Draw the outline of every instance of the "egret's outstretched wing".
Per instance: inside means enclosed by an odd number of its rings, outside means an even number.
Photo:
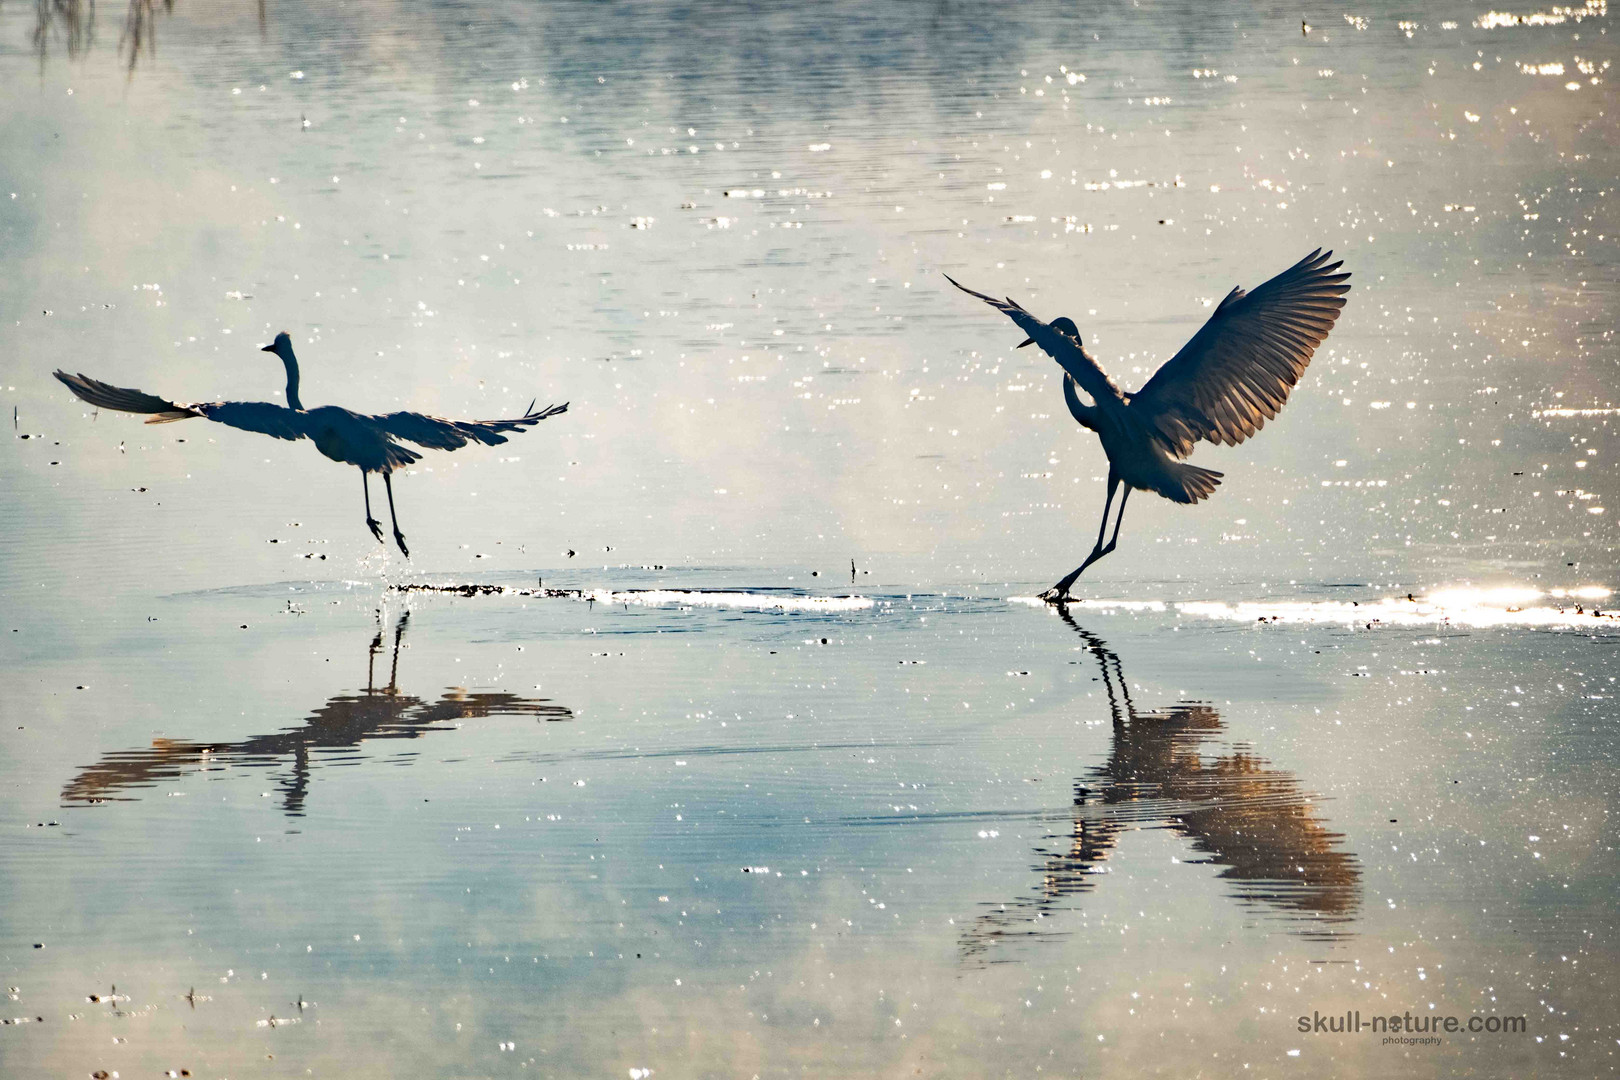
[[[948,275],[943,275],[958,289],[982,300],[1008,316],[1030,338],[1018,347],[1034,342],[1078,382],[1079,386],[1094,398],[1104,395],[1118,396],[1119,392],[1107,375],[1081,347],[1077,341],[1037,318],[1010,298],[999,300],[961,285]]]
[[[199,416],[191,407],[173,402],[132,388],[117,387],[81,374],[71,375],[58,369],[53,375],[82,400],[99,408],[142,414],[153,414],[147,423],[164,423]]]
[[[264,402],[212,402],[188,406],[197,413],[210,419],[242,430],[264,434],[284,440],[295,441],[306,436],[306,414],[274,403]]]
[[[303,414],[274,403],[249,402],[176,403],[135,389],[118,387],[81,375],[71,375],[59,370],[53,374],[81,399],[97,407],[126,412],[152,414],[146,423],[166,423],[189,418],[203,417],[247,431],[266,434],[280,439],[295,440],[305,437]]]
[[[1334,273],[1342,264],[1320,249],[1249,293],[1234,287],[1201,330],[1132,397],[1131,410],[1147,422],[1150,433],[1170,454],[1183,458],[1200,438],[1233,446],[1249,437],[1277,414],[1344,306],[1350,273]]]
[[[490,421],[456,421],[413,412],[398,412],[373,418],[380,427],[390,435],[434,449],[453,450],[473,441],[489,445],[507,442],[505,432],[519,432],[548,418],[567,411],[568,403],[546,407],[537,411],[532,408],[521,418]]]
[[[1000,300],[961,285],[947,274],[946,279],[961,291],[978,298],[1005,314],[1031,338],[1041,343],[1036,331],[1047,330],[1047,324],[1032,315],[1018,303],[1008,298]],[[1042,343],[1043,349],[1047,347]]]

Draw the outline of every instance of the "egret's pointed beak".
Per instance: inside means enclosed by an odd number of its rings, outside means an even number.
[[[274,344],[261,347],[260,351],[272,353],[276,353],[276,348]]]
[[[1027,338],[1017,346],[1017,348],[1022,348],[1035,343],[1033,338]]]

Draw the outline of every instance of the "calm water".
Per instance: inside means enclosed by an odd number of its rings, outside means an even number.
[[[1606,6],[1315,10],[1197,4],[770,6],[466,3],[178,4],[119,49],[124,9],[104,4],[93,28],[12,3],[0,13],[0,402],[16,410],[0,468],[0,969],[0,1075],[242,1076],[1611,1075],[1620,1063],[1618,628],[1614,531],[1620,144]],[[1213,501],[1190,510],[1138,495],[1117,553],[1092,569],[1067,615],[1028,601],[1088,549],[1102,498],[1103,455],[1063,410],[1057,368],[940,275],[1072,318],[1124,386],[1138,387],[1235,284],[1252,286],[1320,244],[1356,274],[1346,311],[1283,414],[1252,442],[1196,455],[1228,476]],[[180,399],[279,399],[280,367],[255,348],[285,327],[301,353],[305,403],[505,417],[537,397],[571,410],[505,445],[430,455],[396,485],[409,562],[368,535],[353,474],[299,447],[196,421],[157,428],[83,407],[49,376],[56,366]],[[1298,1030],[1299,1015],[1524,1016],[1524,1034],[1443,1034],[1437,1047]],[[412,588],[487,584],[474,596]]]

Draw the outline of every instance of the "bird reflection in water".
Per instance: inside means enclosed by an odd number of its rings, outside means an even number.
[[[95,37],[96,11],[94,0],[35,0],[36,20],[32,37],[42,68],[54,43],[64,45],[69,58],[77,58],[85,52]],[[165,14],[172,14],[173,0],[128,0],[123,29],[119,39],[119,53],[127,53],[129,70],[132,75],[142,53],[153,54],[156,46],[156,22],[159,6]]]
[[[94,0],[35,0],[36,17],[32,40],[43,70],[53,44],[63,45],[70,59],[76,59],[85,53],[95,38],[96,8]],[[127,57],[127,70],[132,77],[143,52],[150,56],[156,54],[156,26],[159,8],[164,15],[173,15],[174,0],[127,0],[124,23],[118,42],[119,54]],[[263,39],[267,32],[266,0],[256,0],[259,34]]]
[[[78,774],[62,789],[63,804],[74,805],[133,799],[127,792],[194,773],[236,768],[274,768],[286,758],[289,770],[278,782],[286,815],[303,817],[313,767],[323,764],[353,764],[357,755],[351,752],[367,740],[414,739],[430,732],[452,730],[456,721],[496,716],[532,716],[541,721],[565,721],[574,718],[570,708],[544,700],[528,699],[504,692],[472,692],[453,687],[431,702],[397,689],[398,655],[410,614],[404,612],[394,626],[388,685],[375,687],[375,664],[384,647],[384,632],[380,626],[369,648],[366,688],[363,692],[334,696],[316,710],[298,727],[231,743],[209,743],[156,739],[151,747],[111,753]]]
[[[1100,638],[1076,624],[1065,607],[1058,611],[1098,660],[1113,722],[1113,748],[1108,760],[1076,779],[1072,828],[1066,849],[1039,849],[1040,888],[1009,903],[988,905],[963,934],[963,958],[988,963],[1015,959],[995,954],[995,948],[1021,940],[1036,941],[1064,933],[1051,916],[1100,884],[1122,833],[1140,829],[1168,829],[1188,841],[1199,857],[1182,861],[1216,865],[1235,900],[1285,918],[1301,936],[1330,940],[1343,939],[1360,905],[1360,868],[1355,854],[1341,849],[1342,835],[1332,831],[1314,809],[1315,796],[1302,790],[1294,774],[1275,768],[1247,747],[1212,745],[1225,727],[1218,711],[1207,703],[1179,702],[1161,711],[1138,711],[1116,654]]]

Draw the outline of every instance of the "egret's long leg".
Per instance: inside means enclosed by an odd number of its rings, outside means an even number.
[[[1132,489],[1130,485],[1125,484],[1120,500],[1120,505],[1116,519],[1113,535],[1108,544],[1101,554],[1105,555],[1111,553],[1116,547],[1122,525],[1123,515],[1129,494]]]
[[[372,533],[379,542],[385,542],[380,523],[372,515],[369,502],[369,481],[367,471],[361,468],[363,489],[365,500],[366,524]]]
[[[387,493],[394,536],[396,543],[403,554],[408,558],[409,554],[404,537],[398,525],[391,486],[391,474],[384,470],[383,476]]]
[[[1063,602],[1069,599],[1069,589],[1086,568],[1112,550],[1112,546],[1104,547],[1103,539],[1107,534],[1107,528],[1114,496],[1120,482],[1116,473],[1111,469],[1108,478],[1108,489],[1097,541],[1093,549],[1084,562],[1070,574],[1066,576],[1042,596],[1050,602]],[[1118,526],[1115,527],[1115,539],[1117,540]],[[1123,512],[1124,499],[1121,503],[1121,517]],[[1130,489],[1127,484],[1126,491],[1127,498]]]
[[[1093,556],[1102,549],[1107,531],[1113,501],[1119,482],[1111,469],[1110,471],[1104,510],[1099,527],[1099,532],[1093,551]]]

